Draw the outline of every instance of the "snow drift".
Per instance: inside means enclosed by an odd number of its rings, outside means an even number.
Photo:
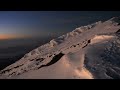
[[[43,45],[35,49],[28,53],[22,58],[20,60],[13,64],[0,71],[0,78],[3,79],[54,79],[94,79],[98,78],[107,79],[111,79],[120,78],[120,27],[120,17],[115,17],[111,19],[104,22],[99,21],[90,25],[84,26],[77,28],[71,32],[52,40],[46,44]]]

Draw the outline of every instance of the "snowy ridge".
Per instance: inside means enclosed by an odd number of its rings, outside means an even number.
[[[28,72],[32,72],[36,70],[39,70],[47,66],[51,66],[58,62],[60,59],[62,62],[61,58],[67,56],[71,57],[70,53],[76,53],[80,51],[82,52],[86,47],[94,43],[91,42],[94,41],[95,43],[96,38],[94,37],[98,36],[100,36],[99,38],[97,37],[97,41],[101,38],[101,34],[102,35],[102,39],[106,38],[108,39],[104,39],[107,40],[111,39],[107,37],[111,36],[109,37],[113,37],[112,38],[116,36],[115,34],[120,28],[119,23],[120,25],[120,18],[116,17],[113,18],[107,21],[103,22],[100,21],[92,24],[90,25],[84,26],[80,26],[82,27],[77,28],[71,32],[61,36],[57,38],[50,41],[50,42],[39,47],[26,54],[25,56],[15,63],[7,67],[1,71],[0,72],[1,78],[10,78],[21,75]],[[81,68],[85,68],[84,66],[84,59],[80,59],[83,61],[80,61],[76,59],[77,60],[71,61],[68,62],[71,63],[72,61],[71,67],[75,66],[76,67],[80,69],[80,65],[81,65]],[[76,64],[77,61],[79,64],[79,65],[77,65]],[[79,76],[80,74],[79,75],[77,74],[79,77],[80,78],[82,76]],[[93,78],[92,76],[89,77]],[[82,55],[84,53],[83,51]],[[77,54],[73,55],[76,56],[76,55]],[[84,57],[84,56],[85,55],[81,56]],[[85,69],[83,70],[87,71]],[[103,36],[104,35],[105,35],[104,37]],[[105,36],[107,35],[109,36]],[[79,58],[81,58],[80,56]],[[74,70],[76,71],[76,69]]]

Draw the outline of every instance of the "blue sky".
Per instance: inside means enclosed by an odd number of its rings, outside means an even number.
[[[120,11],[0,11],[0,34],[5,34],[22,35],[34,37],[37,36],[47,36],[49,34],[60,34],[60,35],[64,33],[69,32],[78,27],[82,25],[86,25],[92,23],[93,23],[100,20],[105,20],[109,19],[114,16],[120,16]]]

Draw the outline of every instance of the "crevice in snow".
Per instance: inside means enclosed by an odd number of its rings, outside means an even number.
[[[56,62],[60,60],[60,57],[61,59],[64,54],[62,53],[60,53],[55,56],[53,58],[50,62],[45,65],[41,65],[38,69],[42,68],[43,67],[49,66],[56,63]]]
[[[81,48],[85,48],[87,45],[88,47],[88,45],[91,41],[92,40],[88,40],[86,45]]]

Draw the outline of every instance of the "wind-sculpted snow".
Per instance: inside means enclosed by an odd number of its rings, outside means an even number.
[[[102,41],[102,42],[91,45],[86,48],[85,62],[85,67],[91,72],[94,77],[94,78],[105,79],[120,79],[120,55],[119,57],[120,53],[120,38],[118,37],[113,37],[113,38],[106,41],[107,40]]]
[[[86,26],[82,26],[78,28],[77,28],[71,32],[54,39],[53,39],[49,42],[39,47],[24,55],[24,57],[20,59],[20,60],[13,64],[0,71],[1,78],[67,78],[85,79],[90,78],[88,79],[97,78],[119,78],[120,73],[116,71],[120,71],[119,67],[120,63],[119,50],[120,48],[118,42],[119,44],[119,32],[120,28],[119,24],[120,18],[116,17],[113,18],[107,21],[103,22],[100,21]],[[117,42],[116,46],[113,46],[115,44],[111,44],[115,42],[116,41]],[[113,48],[107,45],[112,45],[114,49],[109,49]],[[113,69],[111,67],[114,65]],[[112,54],[109,53],[113,53],[113,56]],[[109,65],[107,64],[112,63]],[[116,56],[114,56],[115,53]],[[104,68],[107,67],[109,68]]]

